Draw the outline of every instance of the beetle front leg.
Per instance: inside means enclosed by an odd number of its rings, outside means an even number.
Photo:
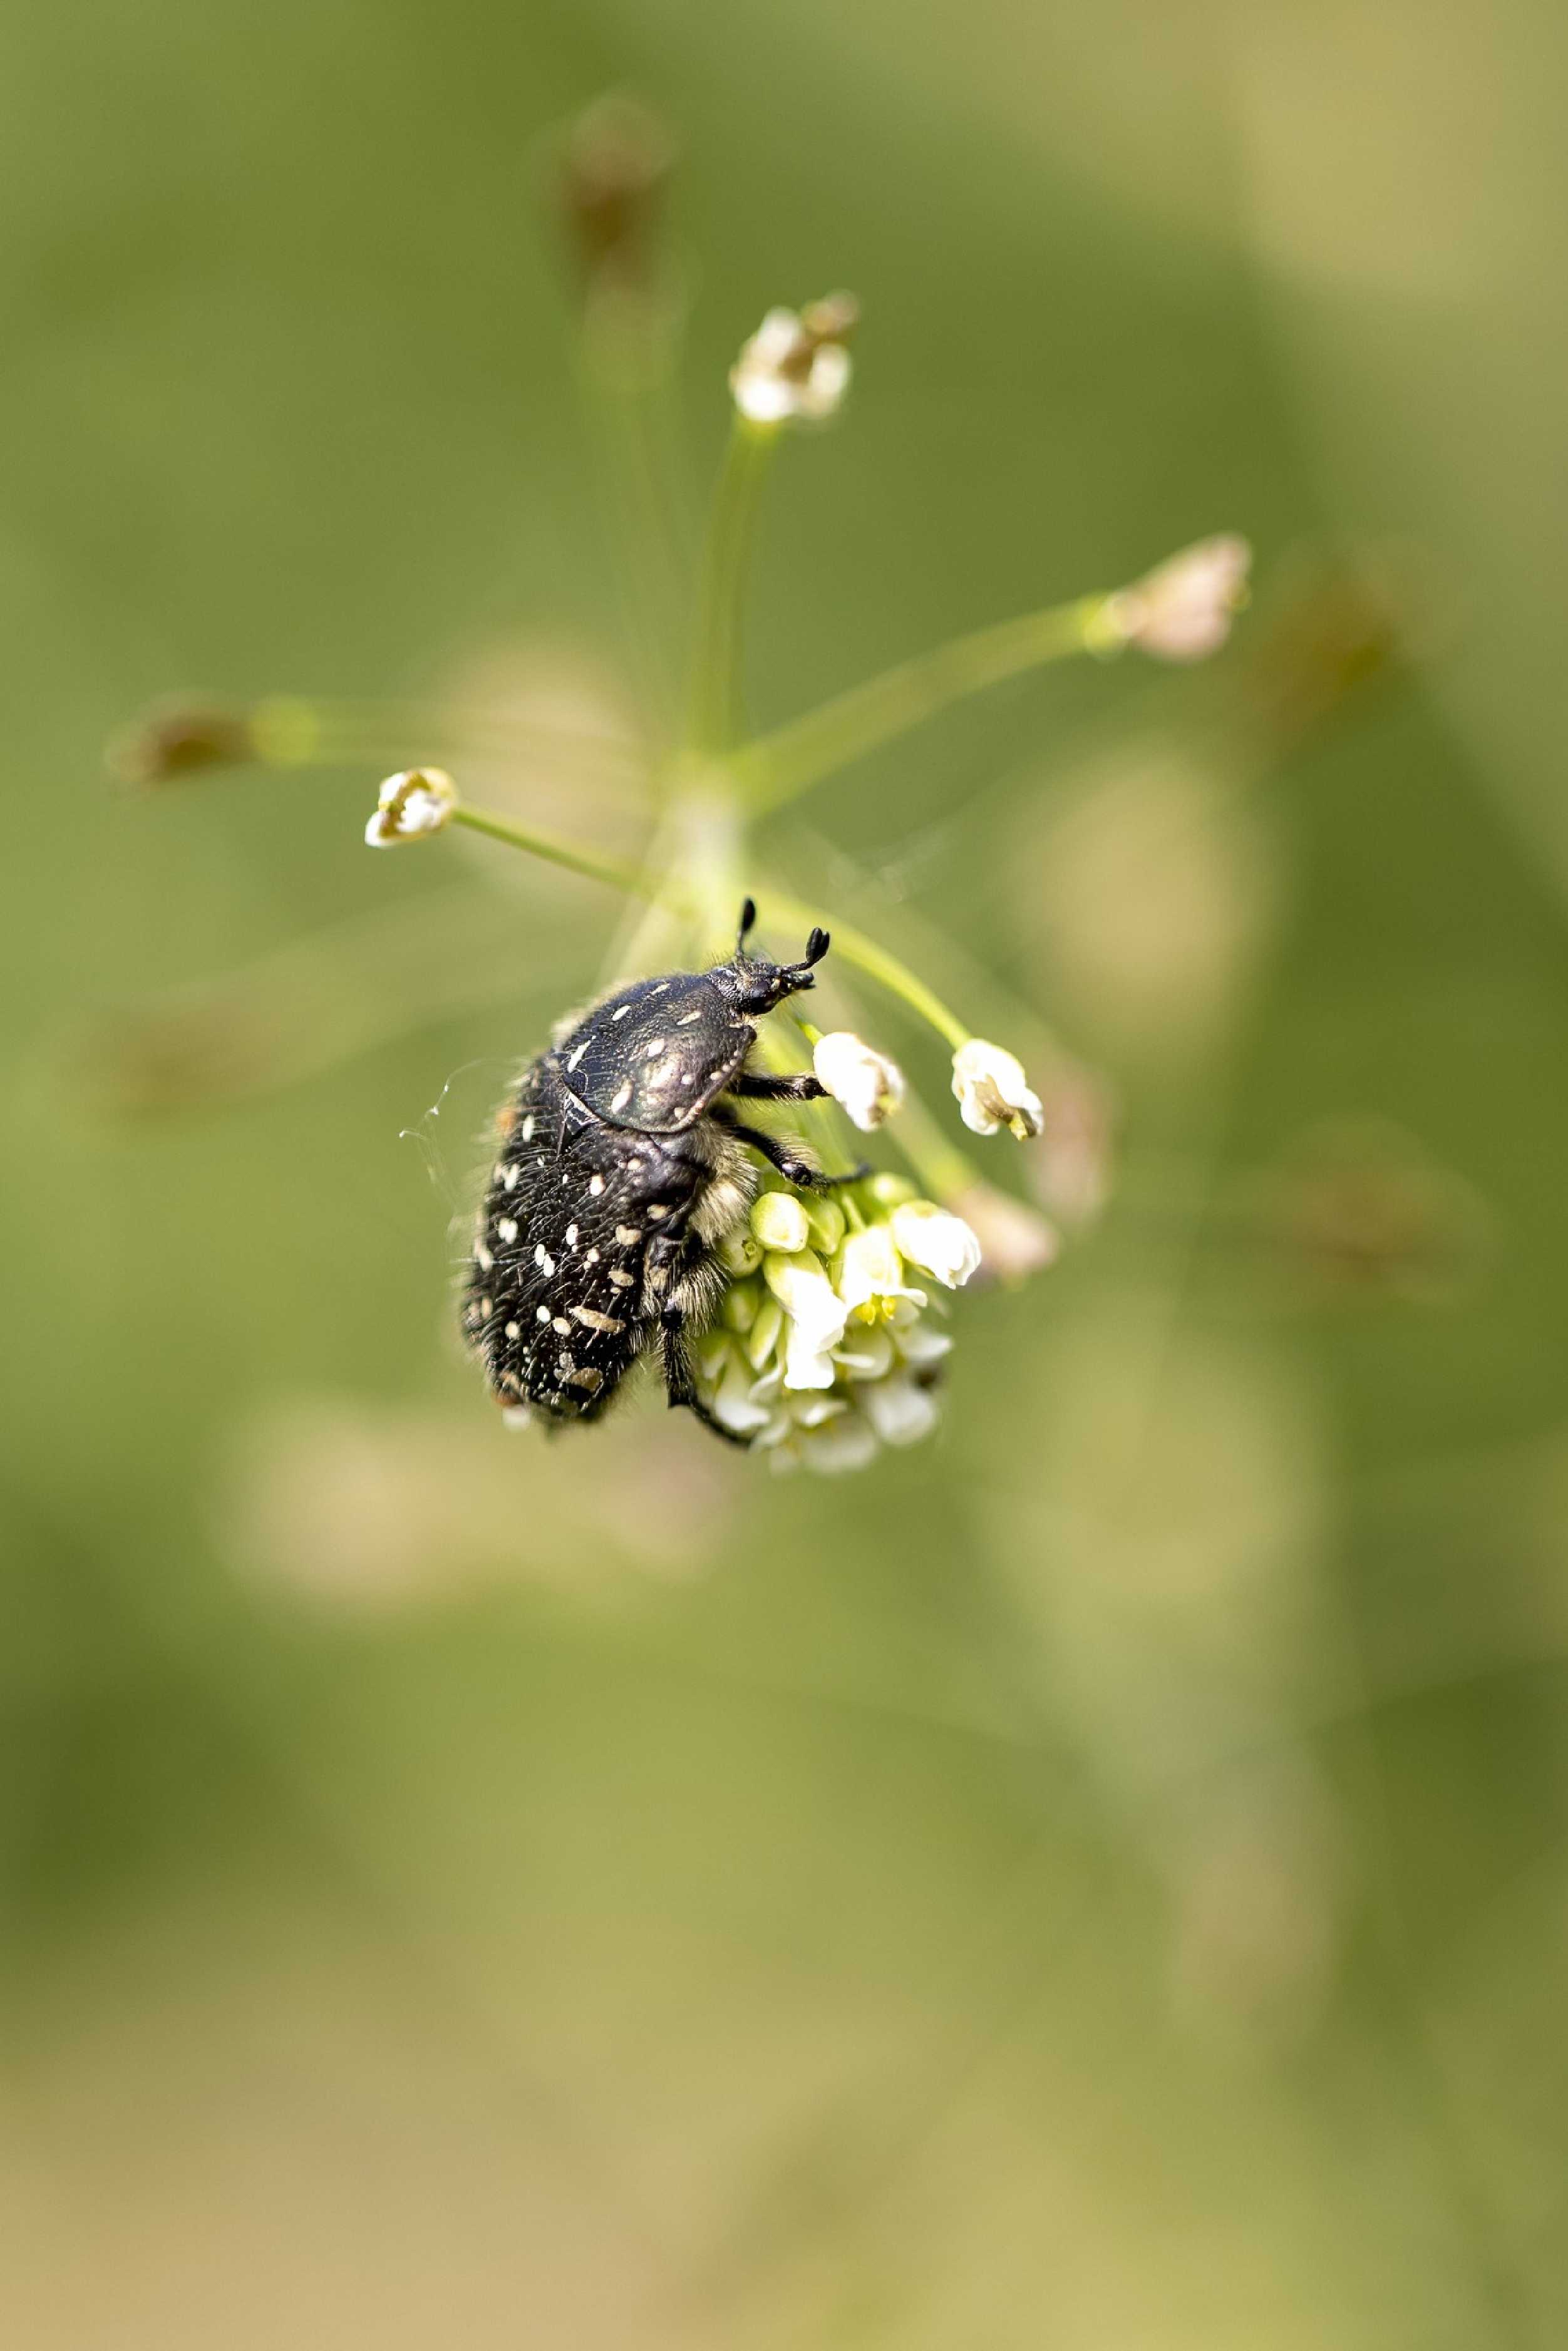
[[[810,1072],[778,1074],[742,1071],[726,1090],[732,1096],[759,1101],[777,1102],[800,1102],[827,1099],[829,1091],[815,1075]]]
[[[844,1174],[833,1176],[816,1168],[786,1143],[770,1134],[744,1123],[721,1103],[714,1103],[708,1114],[734,1138],[759,1153],[786,1180],[802,1189],[828,1191],[859,1180],[871,1171],[866,1162]]]

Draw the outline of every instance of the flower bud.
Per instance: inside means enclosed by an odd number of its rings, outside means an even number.
[[[873,1132],[900,1105],[904,1095],[904,1080],[897,1065],[849,1031],[838,1031],[819,1037],[813,1050],[813,1070],[820,1081],[862,1132]]]
[[[821,1194],[812,1194],[804,1203],[813,1248],[826,1259],[831,1259],[841,1245],[846,1230],[844,1213],[834,1199]]]
[[[750,1208],[751,1231],[765,1250],[791,1254],[807,1249],[811,1235],[806,1210],[795,1195],[779,1189],[763,1192]]]
[[[915,1202],[894,1208],[890,1221],[893,1237],[903,1258],[950,1288],[961,1287],[980,1266],[982,1255],[979,1240],[962,1217],[927,1203]]]
[[[453,778],[442,768],[425,768],[399,772],[385,779],[379,789],[377,810],[366,826],[365,840],[370,846],[387,846],[439,831],[447,823],[458,799]]]
[[[1175,554],[1131,587],[1109,600],[1105,619],[1123,643],[1134,643],[1155,658],[1183,664],[1202,660],[1218,650],[1228,636],[1234,614],[1245,604],[1251,550],[1245,538],[1223,533]]]
[[[986,1040],[972,1037],[953,1057],[953,1088],[965,1124],[977,1134],[990,1134],[1006,1124],[1020,1141],[1042,1132],[1042,1107],[1040,1098],[1029,1085],[1021,1065],[1011,1053]]]
[[[186,776],[216,767],[253,762],[257,756],[247,714],[209,705],[168,704],[117,735],[110,744],[107,758],[114,773],[127,783],[149,786],[181,780]]]
[[[730,1274],[740,1277],[755,1272],[760,1267],[764,1252],[762,1245],[747,1226],[742,1226],[727,1234],[717,1246],[716,1254],[722,1266]]]

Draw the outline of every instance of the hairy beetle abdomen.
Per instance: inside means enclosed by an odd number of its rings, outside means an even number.
[[[463,1313],[465,1332],[484,1360],[493,1391],[503,1405],[528,1405],[556,1419],[590,1420],[601,1412],[657,1323],[659,1290],[668,1287],[673,1253],[703,1195],[706,1170],[686,1137],[665,1139],[609,1127],[568,1092],[552,1055],[532,1063],[519,1085],[483,1206]],[[660,1235],[668,1237],[651,1267],[649,1249]]]

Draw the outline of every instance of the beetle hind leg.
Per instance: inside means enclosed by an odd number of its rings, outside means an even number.
[[[727,1427],[715,1416],[697,1392],[685,1336],[685,1312],[680,1306],[673,1303],[663,1309],[659,1329],[660,1359],[669,1408],[688,1408],[704,1426],[727,1442],[742,1449],[749,1449],[750,1439]]]

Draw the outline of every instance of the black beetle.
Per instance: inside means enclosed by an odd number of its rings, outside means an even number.
[[[744,1444],[713,1418],[697,1395],[685,1343],[686,1329],[707,1319],[724,1285],[715,1250],[744,1220],[757,1184],[749,1146],[796,1185],[821,1189],[852,1178],[825,1176],[779,1139],[745,1123],[735,1101],[804,1102],[826,1093],[814,1074],[774,1075],[749,1069],[758,1017],[814,984],[812,968],[829,950],[828,934],[813,928],[800,964],[778,965],[745,952],[756,907],[744,904],[734,957],[701,974],[677,973],[633,984],[597,1004],[528,1066],[499,1122],[505,1139],[484,1202],[463,1308],[463,1323],[501,1406],[565,1423],[598,1418],[632,1363],[655,1338],[670,1405],[685,1405],[719,1436]]]

